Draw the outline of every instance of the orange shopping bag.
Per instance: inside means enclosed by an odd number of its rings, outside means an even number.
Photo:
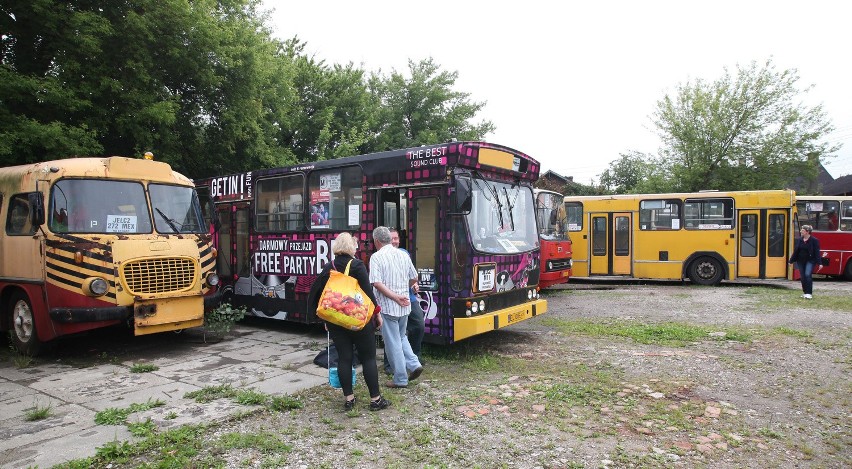
[[[373,303],[360,287],[356,279],[348,275],[351,262],[351,259],[342,273],[332,268],[329,279],[320,297],[317,309],[317,316],[323,320],[351,330],[361,330],[372,317],[375,307]]]

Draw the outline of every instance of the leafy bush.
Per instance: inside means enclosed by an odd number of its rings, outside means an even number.
[[[229,303],[222,303],[221,305],[205,314],[204,328],[208,331],[217,335],[224,335],[231,331],[234,324],[244,318],[246,311],[245,307],[239,307],[235,308]]]

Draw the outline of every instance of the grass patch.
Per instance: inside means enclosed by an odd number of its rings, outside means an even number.
[[[24,415],[24,419],[27,421],[36,421],[46,419],[52,415],[52,407],[49,403],[48,405],[43,407],[41,406],[35,405],[31,408],[25,410]]]
[[[773,328],[770,332],[776,334],[783,335],[799,339],[805,340],[809,340],[813,338],[813,334],[806,331],[802,331],[782,326]]]
[[[705,340],[728,340],[740,342],[750,342],[751,334],[741,330],[730,328],[714,328],[671,322],[655,324],[644,324],[618,320],[612,321],[568,320],[554,318],[550,317],[542,319],[543,324],[553,328],[564,334],[578,334],[595,337],[616,337],[630,339],[641,344],[673,346],[684,346],[690,343]],[[725,332],[724,336],[714,336],[708,335],[715,332]]]
[[[100,425],[119,425],[126,424],[127,417],[132,413],[140,412],[166,405],[163,401],[158,399],[153,401],[149,399],[146,403],[132,403],[129,407],[122,409],[114,408],[110,408],[97,412],[95,416],[95,422]]]
[[[852,294],[841,292],[822,293],[817,292],[812,300],[801,299],[802,291],[762,287],[748,287],[743,294],[754,297],[757,304],[748,309],[755,311],[768,311],[772,312],[793,307],[807,309],[852,312]]]
[[[235,389],[228,384],[224,385],[210,386],[184,394],[184,398],[193,399],[200,403],[207,403],[217,399],[226,398],[231,399],[242,405],[256,405],[263,406],[270,410],[278,412],[302,408],[302,402],[296,398],[289,396],[273,396],[251,389]]]
[[[155,371],[159,370],[158,366],[151,364],[136,363],[131,366],[130,371],[132,373],[143,373]]]

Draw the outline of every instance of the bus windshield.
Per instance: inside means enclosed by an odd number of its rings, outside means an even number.
[[[156,230],[161,233],[200,233],[205,231],[199,201],[195,192],[191,187],[157,184],[150,184],[149,189],[154,215]]]
[[[537,208],[538,230],[542,239],[554,241],[566,239],[566,215],[563,201],[564,197],[560,194],[548,192],[541,192],[537,194],[536,206]]]
[[[153,230],[143,185],[137,182],[79,179],[65,179],[57,182],[51,190],[49,227],[54,232],[95,233],[149,233]]]
[[[471,194],[471,211],[466,217],[475,248],[480,251],[496,254],[511,254],[533,250],[538,247],[538,235],[535,226],[534,205],[531,188],[519,185],[487,180],[474,176]]]

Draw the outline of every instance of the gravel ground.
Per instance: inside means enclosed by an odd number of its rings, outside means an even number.
[[[361,382],[356,389],[359,404],[355,411],[343,412],[340,392],[324,386],[302,394],[303,408],[288,412],[251,414],[211,429],[204,439],[214,458],[229,467],[522,467],[847,467],[852,459],[850,421],[852,309],[852,282],[817,280],[814,301],[801,300],[798,282],[703,287],[668,283],[639,284],[576,282],[547,291],[548,311],[546,315],[448,347],[428,347],[424,375],[406,390],[382,389],[393,407],[377,413],[366,410],[367,391]],[[672,322],[706,329],[707,335],[680,345],[642,344],[630,338],[578,331],[589,324],[626,325],[659,325]],[[217,442],[232,434],[254,434],[287,446],[253,445],[227,449]]]

